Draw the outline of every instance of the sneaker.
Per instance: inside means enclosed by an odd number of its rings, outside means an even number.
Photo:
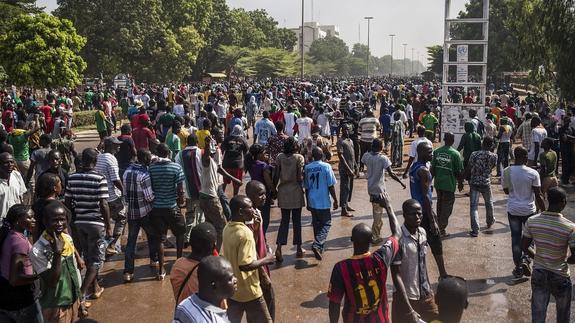
[[[519,279],[523,278],[523,269],[520,267],[516,267],[512,272],[514,280],[515,279]]]
[[[124,283],[128,283],[132,282],[133,278],[133,274],[129,273],[124,273],[123,277],[124,281]]]
[[[530,265],[528,262],[524,261],[521,265],[521,269],[525,277],[530,277],[532,273]]]
[[[312,246],[312,250],[316,259],[321,261],[322,259],[321,250],[317,247],[314,246],[313,248]]]
[[[117,249],[116,249],[112,246],[110,246],[106,248],[106,255],[109,256],[117,255],[119,253]]]
[[[491,229],[494,224],[495,224],[495,220],[492,222],[487,224],[487,229]]]

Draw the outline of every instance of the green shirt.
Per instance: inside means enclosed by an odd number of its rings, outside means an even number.
[[[434,187],[439,190],[453,192],[456,190],[456,185],[457,175],[463,171],[463,165],[461,157],[457,150],[450,146],[442,146],[434,151],[431,167],[434,178]]]
[[[539,159],[539,161],[543,167],[544,164],[545,168],[545,173],[541,173],[541,178],[554,177],[557,164],[557,156],[556,152],[550,149],[548,152],[544,152],[540,154]]]
[[[181,143],[180,139],[177,135],[170,131],[166,138],[166,143],[170,149],[172,153],[172,159],[174,158],[176,154],[180,151],[181,147]]]
[[[460,144],[460,149],[459,150],[463,149],[463,155],[464,161],[468,161],[472,153],[481,149],[481,138],[478,133],[474,132],[470,133],[466,133],[462,136]]]
[[[164,113],[158,120],[158,121],[162,126],[167,127],[171,127],[175,118],[175,115],[171,113]]]
[[[435,126],[438,122],[437,118],[433,115],[434,114],[429,113],[423,118],[422,122],[424,127],[425,127],[426,131],[433,131]]]
[[[20,134],[10,133],[8,137],[8,143],[13,146],[14,152],[14,159],[17,161],[25,161],[29,160],[30,155],[29,154],[29,144],[28,137],[24,132]]]
[[[95,115],[95,120],[98,133],[99,132],[106,131],[107,129],[106,117],[103,111],[99,110],[96,110]]]

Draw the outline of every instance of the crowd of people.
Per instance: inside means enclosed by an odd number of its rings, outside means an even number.
[[[275,296],[269,265],[282,263],[290,229],[296,258],[303,258],[302,215],[304,206],[311,214],[314,239],[310,251],[319,262],[323,259],[334,210],[340,210],[342,217],[353,218],[354,181],[365,177],[373,215],[373,225],[358,224],[352,229],[353,257],[335,264],[329,283],[329,319],[335,322],[422,322],[459,322],[468,303],[465,279],[449,275],[443,257],[443,239],[449,235],[448,229],[457,190],[463,191],[468,182],[470,205],[470,237],[478,237],[482,231],[478,214],[480,194],[485,201],[486,225],[482,230],[490,230],[495,221],[491,179],[498,176],[508,197],[507,208],[516,281],[531,277],[533,322],[544,322],[550,293],[556,298],[558,322],[569,322],[571,294],[568,263],[575,263],[575,225],[560,214],[566,204],[566,193],[558,184],[568,185],[573,172],[574,108],[559,104],[553,111],[541,97],[529,95],[522,100],[516,93],[502,91],[489,95],[479,113],[470,109],[460,140],[454,133],[439,130],[441,110],[440,85],[418,79],[370,79],[243,82],[215,84],[133,85],[127,89],[87,90],[82,99],[76,91],[45,91],[41,103],[34,92],[2,91],[2,127],[0,134],[0,215],[4,223],[0,232],[0,319],[10,322],[73,322],[87,317],[93,301],[106,296],[99,272],[108,258],[124,253],[124,283],[143,278],[135,276],[136,246],[141,232],[145,233],[150,265],[159,281],[166,279],[165,246],[175,246],[177,258],[169,275],[176,305],[173,322],[241,322],[244,312],[248,322],[275,322]],[[76,153],[72,132],[73,112],[79,108],[93,111],[100,144]],[[386,187],[385,174],[410,191],[410,200],[392,201]],[[483,103],[478,93],[450,90],[448,102]],[[441,278],[435,292],[428,276],[426,258],[429,245]],[[282,210],[275,244],[268,232],[272,205]],[[390,271],[394,287],[392,304],[388,307],[386,283]],[[400,225],[391,202],[401,204],[404,223]],[[388,217],[391,236],[383,238],[384,209]],[[413,138],[405,162],[403,148],[407,137]],[[558,175],[558,160],[562,161],[561,180]]]

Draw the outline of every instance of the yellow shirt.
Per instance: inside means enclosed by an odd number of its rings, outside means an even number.
[[[196,134],[198,141],[198,147],[201,149],[205,149],[205,138],[209,136],[210,135],[210,131],[208,130],[198,130],[196,133]]]
[[[181,128],[179,133],[177,135],[180,139],[180,150],[183,150],[187,145],[187,139],[189,135],[189,133],[186,129],[182,128]],[[205,138],[204,139],[205,141]]]
[[[231,264],[235,275],[237,279],[237,290],[231,299],[238,302],[248,302],[257,299],[263,295],[259,278],[258,270],[246,272],[240,270],[240,266],[248,265],[257,260],[256,246],[252,231],[242,222],[236,222],[232,221],[225,226],[223,233],[222,254]]]

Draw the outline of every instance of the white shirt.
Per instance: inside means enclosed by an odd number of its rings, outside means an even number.
[[[18,171],[14,170],[10,174],[9,180],[0,179],[0,220],[2,220],[6,215],[11,206],[17,204],[22,203],[22,198],[23,194],[27,191],[25,184],[21,175]]]
[[[328,117],[324,114],[320,114],[317,118],[317,122],[320,127],[321,125],[321,130],[320,135],[327,137],[330,136],[331,133],[330,128],[329,121]]]
[[[311,129],[313,124],[313,120],[312,119],[308,117],[303,117],[305,118],[297,118],[296,122],[298,126],[298,142],[301,144],[305,138],[310,138],[311,136]]]
[[[413,108],[411,104],[407,104],[405,112],[406,112],[408,120],[412,120],[413,118]]]
[[[289,136],[293,136],[294,134],[295,118],[295,114],[292,112],[284,112],[284,113],[285,133]]]
[[[532,142],[528,156],[529,161],[530,160],[537,160],[539,156],[535,156],[535,143],[539,143],[539,152],[540,154],[543,150],[541,147],[541,143],[543,139],[547,137],[547,131],[542,127],[538,127],[533,129],[532,130]]]
[[[509,195],[507,206],[507,212],[513,215],[520,216],[526,216],[534,214],[536,212],[536,208],[533,190],[533,187],[540,187],[541,185],[539,173],[535,170],[524,165],[511,165],[504,170],[502,185],[504,189],[508,189]]]
[[[107,153],[103,153],[98,155],[97,162],[95,167],[95,171],[104,176],[107,182],[109,195],[108,202],[112,202],[121,197],[121,192],[114,184],[115,181],[121,181],[119,174],[119,168],[118,163],[116,159],[113,154]]]
[[[417,146],[422,142],[426,142],[431,145],[432,145],[431,141],[425,137],[419,137],[415,139],[410,145],[408,156],[414,158],[414,160],[417,160]]]
[[[181,104],[176,104],[173,109],[174,114],[177,116],[183,117],[185,114],[184,106]]]

